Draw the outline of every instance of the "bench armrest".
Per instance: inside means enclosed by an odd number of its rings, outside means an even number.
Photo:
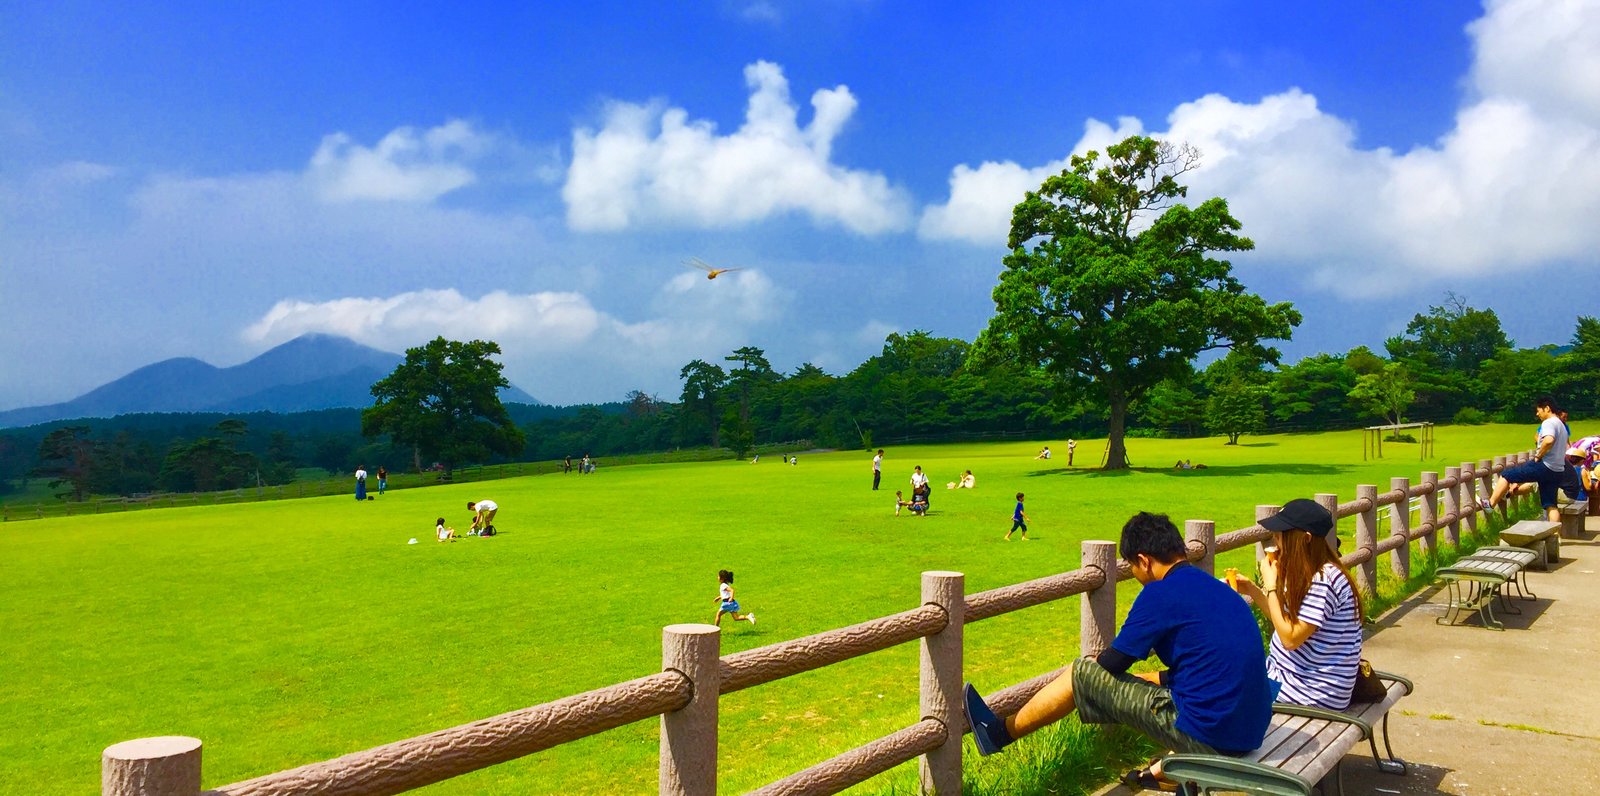
[[[1397,682],[1404,686],[1404,695],[1408,696],[1412,694],[1414,690],[1414,684],[1410,679],[1400,675],[1382,671],[1374,670],[1374,675],[1379,679],[1384,681]]]
[[[1279,703],[1273,703],[1272,712],[1278,714],[1312,718],[1353,725],[1360,729],[1362,733],[1361,740],[1365,741],[1373,737],[1373,729],[1371,724],[1360,718],[1340,712],[1316,707]]]
[[[1314,785],[1298,775],[1256,762],[1221,755],[1173,754],[1163,758],[1161,764],[1164,777],[1177,782],[1194,782],[1209,788],[1244,791],[1253,794],[1266,794],[1270,796],[1309,796],[1313,791]]]

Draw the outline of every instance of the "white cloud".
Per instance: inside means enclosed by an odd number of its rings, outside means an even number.
[[[552,350],[591,338],[604,319],[585,297],[577,293],[547,292],[519,295],[495,291],[470,300],[454,289],[409,292],[386,298],[343,298],[319,302],[281,300],[243,333],[251,342],[277,344],[314,331],[343,336],[378,348],[410,347],[441,335],[453,339],[516,339],[520,345]]]
[[[359,200],[426,202],[473,183],[478,177],[466,163],[482,154],[491,144],[491,138],[474,130],[470,124],[461,120],[454,120],[420,133],[410,127],[396,128],[371,148],[358,144],[342,132],[325,136],[311,160],[307,174],[324,200],[336,202]]]
[[[1454,128],[1434,144],[1398,153],[1387,148],[1359,149],[1351,123],[1320,111],[1314,96],[1294,88],[1249,104],[1212,94],[1177,107],[1168,117],[1168,129],[1151,136],[1195,144],[1205,156],[1201,168],[1189,175],[1190,201],[1223,195],[1264,258],[1306,266],[1319,284],[1353,295],[1393,290],[1393,282],[1369,277],[1403,272],[1438,279],[1482,274],[1592,256],[1600,239],[1600,105],[1600,8],[1577,1],[1496,0],[1470,28],[1476,55],[1471,76],[1476,95],[1458,110]],[[1062,165],[1060,161],[1031,169],[1009,162],[953,169],[949,201],[925,209],[918,234],[927,239],[958,239],[984,245],[1004,244],[1011,206]],[[1075,152],[1097,145],[1088,142],[1110,128],[1092,121]],[[1140,130],[1137,121],[1123,119],[1112,138]]]
[[[688,272],[668,279],[645,305],[645,317],[626,319],[598,309],[588,296],[575,292],[512,293],[497,290],[473,299],[454,289],[418,290],[385,297],[346,297],[318,301],[282,299],[241,333],[254,346],[271,346],[308,333],[333,333],[387,351],[417,346],[439,335],[452,339],[490,339],[500,344],[508,378],[547,401],[596,400],[596,392],[609,388],[618,396],[631,386],[660,390],[673,383],[681,364],[697,357],[715,360],[752,339],[759,330],[779,327],[792,297],[756,270],[725,274],[712,281]]]
[[[718,135],[713,122],[691,119],[686,110],[617,102],[608,106],[600,129],[576,129],[573,138],[573,158],[563,190],[569,226],[581,230],[619,230],[642,225],[711,228],[731,227],[796,211],[824,224],[837,224],[859,234],[876,234],[905,228],[910,217],[906,195],[880,174],[841,167],[830,160],[833,141],[854,112],[857,101],[845,85],[812,94],[813,118],[804,128],[798,125],[798,111],[780,67],[764,61],[748,65],[743,72],[751,91],[744,124],[731,135]]]

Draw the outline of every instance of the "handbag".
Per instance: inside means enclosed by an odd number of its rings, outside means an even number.
[[[1387,697],[1388,691],[1386,684],[1376,673],[1369,661],[1361,658],[1351,698],[1352,703],[1371,703],[1381,701]]]

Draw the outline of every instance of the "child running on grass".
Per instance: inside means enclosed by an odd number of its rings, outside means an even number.
[[[1009,541],[1013,532],[1021,529],[1021,538],[1024,542],[1028,540],[1027,534],[1026,517],[1024,509],[1024,493],[1018,492],[1016,495],[1016,505],[1013,517],[1013,525],[1010,531],[1009,530],[1003,539]]]
[[[719,608],[713,623],[719,627],[722,617],[726,614],[732,614],[734,621],[749,621],[753,626],[756,621],[753,612],[742,615],[738,613],[740,605],[735,598],[733,585],[734,573],[728,570],[719,570],[719,595],[716,599],[719,603]]]

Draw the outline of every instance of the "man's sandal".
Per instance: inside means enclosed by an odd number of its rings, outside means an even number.
[[[1177,792],[1178,784],[1158,777],[1151,772],[1151,767],[1158,762],[1159,758],[1151,760],[1145,767],[1128,771],[1120,779],[1121,784],[1136,792],[1146,790],[1165,792]]]

